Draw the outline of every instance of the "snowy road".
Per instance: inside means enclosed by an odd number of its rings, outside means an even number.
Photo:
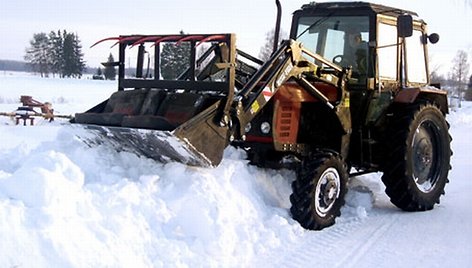
[[[450,120],[454,124],[450,132],[454,138],[452,145],[454,153],[452,163],[453,167],[449,177],[451,181],[446,188],[446,195],[442,197],[441,204],[436,206],[434,210],[425,212],[403,212],[390,203],[387,196],[383,192],[384,188],[377,174],[354,178],[354,184],[363,184],[373,191],[375,200],[372,208],[366,217],[358,217],[342,216],[333,227],[326,229],[321,232],[307,232],[300,239],[289,245],[285,245],[280,249],[261,259],[258,265],[272,268],[276,263],[283,267],[440,267],[470,267],[472,263],[472,190],[472,181],[468,175],[470,169],[472,146],[472,141],[467,137],[472,129],[472,114],[467,113],[461,114],[457,113],[452,115]]]
[[[308,233],[294,243],[287,245],[282,249],[275,252],[269,257],[262,259],[258,265],[266,267],[273,267],[275,263],[283,267],[425,267],[426,262],[428,267],[455,267],[457,263],[468,264],[472,263],[470,235],[463,232],[470,232],[470,223],[458,216],[465,211],[470,211],[470,203],[451,208],[446,200],[443,205],[430,212],[412,214],[399,211],[395,208],[388,206],[381,208],[376,206],[369,214],[367,218],[341,222],[330,228],[318,233]]]

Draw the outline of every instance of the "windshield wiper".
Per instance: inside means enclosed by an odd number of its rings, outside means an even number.
[[[296,37],[296,41],[297,40],[308,31],[312,28],[316,26],[321,25],[323,23],[332,16],[335,12],[331,12],[325,17],[323,17],[319,19],[313,23],[308,27],[301,33]]]

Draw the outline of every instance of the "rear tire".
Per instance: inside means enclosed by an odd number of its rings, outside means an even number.
[[[388,133],[393,136],[385,143],[388,150],[388,157],[384,166],[384,173],[382,180],[386,187],[386,193],[390,198],[391,202],[401,209],[408,211],[420,211],[431,210],[440,201],[440,197],[444,192],[450,166],[450,158],[451,154],[450,143],[451,139],[448,132],[449,127],[442,113],[436,106],[429,104],[415,104],[399,107],[394,112],[394,116]]]
[[[321,152],[309,157],[303,161],[298,171],[297,178],[292,184],[293,193],[291,194],[290,199],[292,206],[290,210],[293,218],[299,222],[303,228],[313,230],[320,230],[335,223],[335,218],[339,216],[341,207],[344,205],[344,198],[347,188],[348,173],[346,164],[338,154],[333,152]]]

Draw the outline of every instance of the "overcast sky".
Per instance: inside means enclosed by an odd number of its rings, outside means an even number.
[[[112,49],[107,44],[89,48],[95,41],[106,37],[124,34],[173,34],[183,30],[187,33],[222,33],[233,32],[237,34],[239,48],[257,56],[259,49],[264,42],[265,33],[274,27],[276,9],[274,0],[239,0],[235,1],[221,0],[130,0],[126,1],[118,0],[0,0],[0,59],[22,60],[31,39],[34,33],[55,31],[63,29],[77,34],[82,43],[85,61],[89,66],[98,67],[99,62],[105,61],[111,51],[117,57],[116,48]],[[374,0],[373,2],[415,11],[428,23],[429,33],[438,32],[441,38],[439,43],[429,48],[433,58],[432,67],[442,66],[441,72],[445,73],[449,72],[451,60],[459,49],[469,52],[469,58],[472,63],[472,0]],[[282,29],[289,31],[292,13],[310,0],[281,0],[283,9]]]

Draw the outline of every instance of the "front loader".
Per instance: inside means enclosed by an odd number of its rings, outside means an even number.
[[[395,205],[407,211],[431,210],[443,193],[450,167],[450,138],[445,115],[448,111],[446,92],[429,84],[427,57],[427,42],[437,42],[437,34],[427,35],[425,23],[413,12],[362,2],[308,3],[294,13],[290,39],[279,43],[276,39],[272,56],[264,62],[236,48],[235,34],[129,35],[109,38],[96,42],[113,41],[119,48],[119,61],[107,64],[118,66],[118,90],[108,99],[83,113],[78,113],[72,121],[84,127],[88,134],[79,137],[90,145],[107,144],[119,150],[129,151],[163,162],[178,161],[188,165],[212,167],[221,163],[224,149],[230,144],[245,149],[251,163],[263,167],[295,169],[298,178],[292,183],[291,214],[304,228],[317,230],[334,224],[343,204],[349,177],[372,172],[382,172],[387,194]],[[184,67],[180,74],[170,77],[161,72],[165,46],[187,48]],[[137,63],[134,78],[126,75],[125,62],[129,55],[136,55]],[[153,69],[149,67],[151,54],[153,58]],[[149,66],[143,66],[147,55]]]

